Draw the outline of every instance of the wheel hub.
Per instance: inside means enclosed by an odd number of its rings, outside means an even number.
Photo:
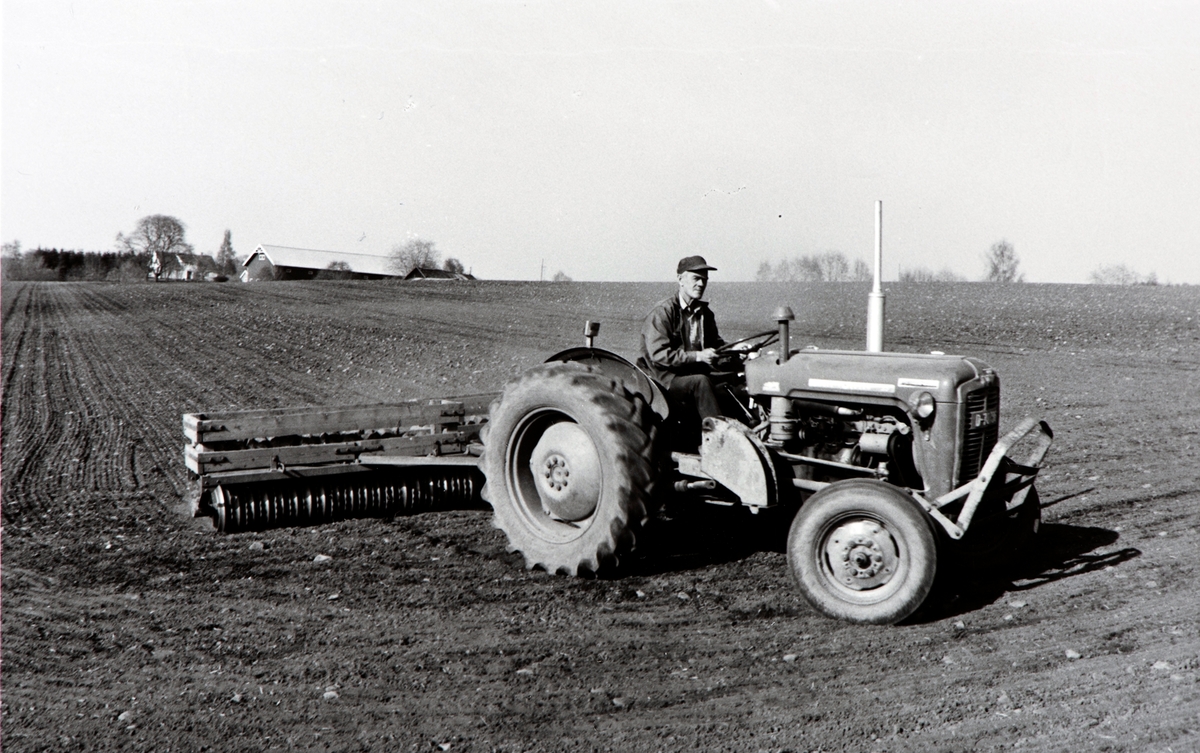
[[[532,453],[529,466],[542,507],[548,515],[563,521],[580,521],[593,514],[599,502],[601,487],[601,467],[598,453],[587,433],[577,424],[564,421],[552,425],[545,430]]]
[[[545,459],[543,474],[547,483],[556,491],[560,492],[566,487],[569,482],[570,471],[565,458],[561,454],[553,453]]]
[[[888,582],[896,572],[898,560],[896,542],[887,529],[875,521],[863,520],[853,520],[841,524],[830,533],[825,548],[826,561],[831,569],[834,577],[841,586],[858,591],[876,588]]]

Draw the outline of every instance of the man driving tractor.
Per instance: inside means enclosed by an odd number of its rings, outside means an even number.
[[[716,270],[700,255],[682,258],[677,265],[678,288],[676,294],[656,304],[647,317],[642,330],[642,355],[637,364],[666,387],[668,398],[701,419],[720,416],[722,412],[710,375],[721,356],[717,350],[726,343],[719,335],[714,316],[707,303],[702,300],[708,281],[708,273]]]

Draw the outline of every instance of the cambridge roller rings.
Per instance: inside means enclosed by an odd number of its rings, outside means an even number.
[[[479,507],[480,474],[473,468],[446,467],[410,469],[364,474],[370,478],[338,476],[217,486],[205,492],[201,505],[201,513],[211,515],[218,531],[230,533],[294,526],[309,526],[356,518],[387,518],[433,511]]]

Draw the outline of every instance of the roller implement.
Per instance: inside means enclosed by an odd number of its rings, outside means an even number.
[[[479,436],[493,395],[450,399],[408,401],[391,404],[314,409],[285,409],[184,415],[185,463],[199,481],[199,492],[193,504],[195,514],[211,516],[218,531],[230,533],[296,525],[311,525],[358,517],[384,517],[472,503],[476,499],[483,480],[477,468],[481,446]]]
[[[1000,379],[993,369],[975,358],[934,354],[791,349],[788,328],[793,314],[786,307],[776,311],[776,327],[728,347],[727,371],[715,376],[729,402],[725,417],[699,421],[668,404],[664,389],[633,362],[594,345],[595,324],[585,327],[586,345],[555,354],[495,394],[328,409],[277,410],[184,415],[187,466],[198,479],[195,512],[212,517],[218,530],[231,532],[490,504],[496,525],[529,566],[572,575],[612,569],[642,544],[638,534],[668,496],[682,504],[712,504],[792,512],[786,559],[803,596],[829,617],[860,623],[896,623],[920,608],[949,554],[984,566],[1000,561],[1031,541],[1040,523],[1040,505],[1034,482],[1053,436],[1047,423],[1028,418],[1000,436]],[[1029,451],[1019,462],[1010,455],[1019,444]]]

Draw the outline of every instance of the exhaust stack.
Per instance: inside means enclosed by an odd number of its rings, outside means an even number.
[[[778,363],[785,363],[790,357],[790,349],[789,322],[794,321],[795,317],[793,311],[788,306],[781,306],[776,309],[774,313],[774,317],[778,324],[779,328],[779,355]]]
[[[866,352],[883,352],[885,297],[881,289],[882,261],[882,201],[877,199],[875,207],[875,247],[873,285],[868,302],[868,316],[866,338]]]

